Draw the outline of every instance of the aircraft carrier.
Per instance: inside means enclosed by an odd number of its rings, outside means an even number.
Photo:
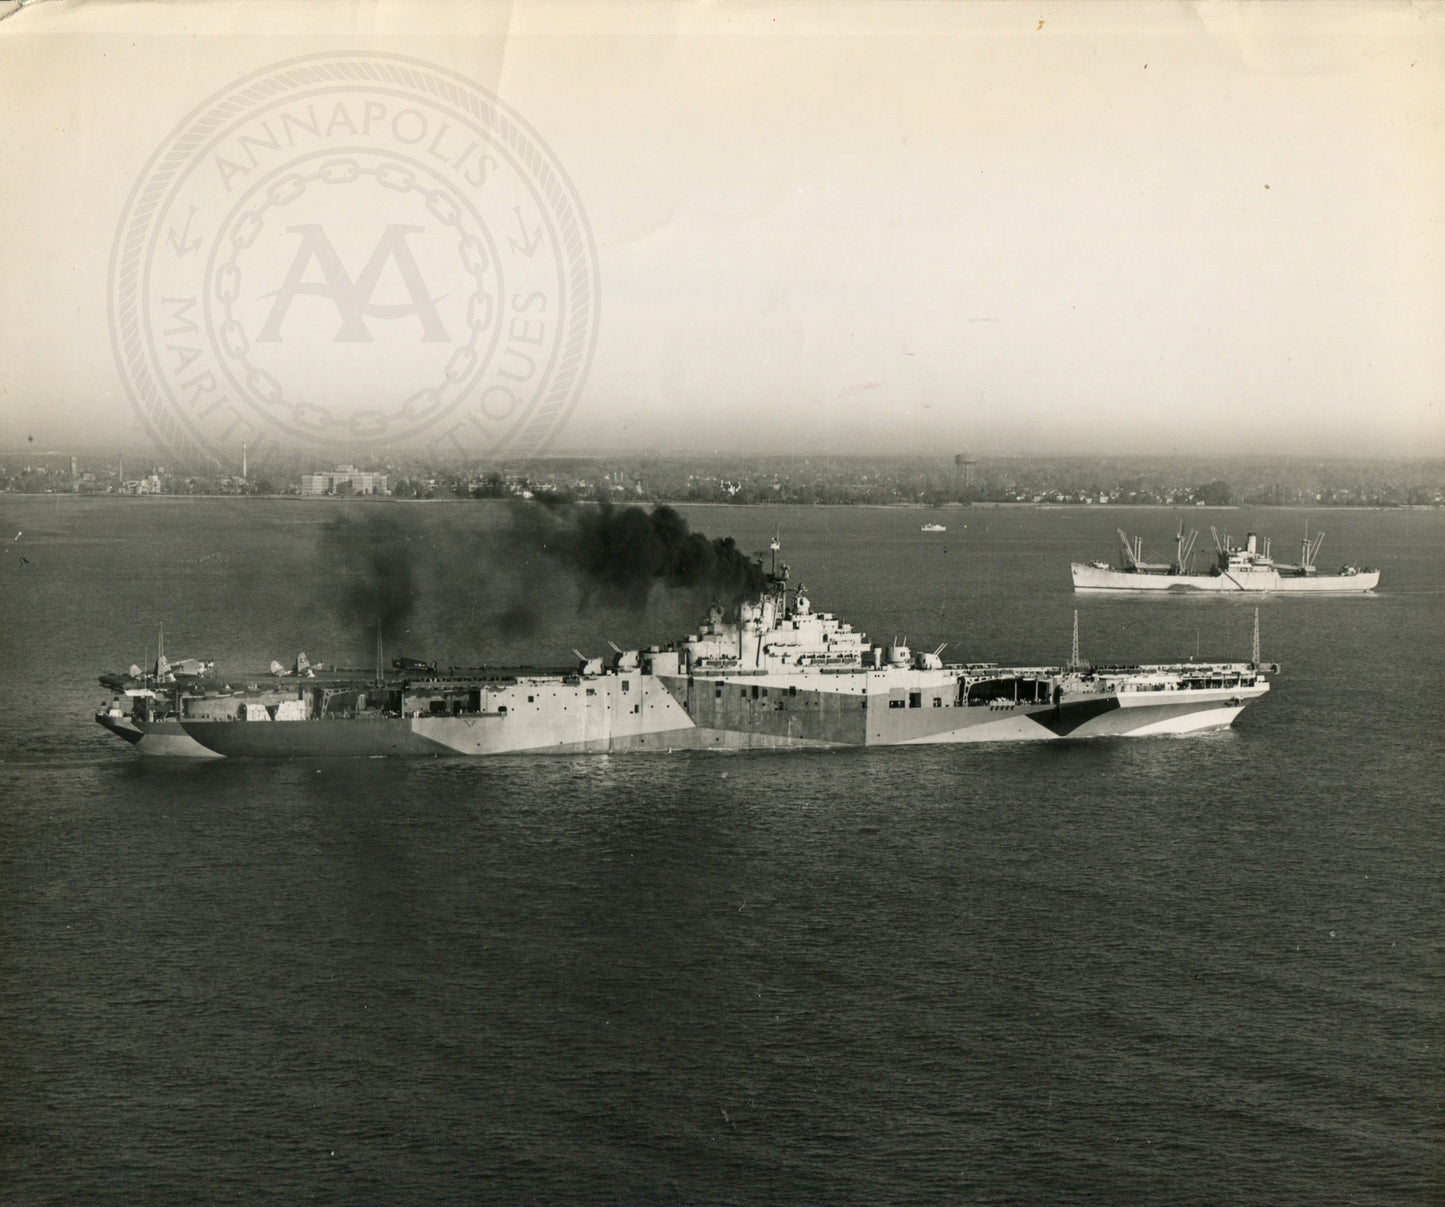
[[[1080,661],[1076,613],[1072,657],[1062,666],[944,662],[943,649],[912,651],[905,639],[878,646],[831,613],[816,611],[803,585],[793,586],[773,542],[773,566],[761,591],[730,610],[715,604],[696,632],[672,644],[588,658],[555,670],[438,669],[432,664],[404,658],[367,672],[327,670],[300,655],[290,668],[274,663],[260,675],[222,677],[208,661],[168,662],[161,652],[152,668],[100,676],[111,693],[96,715],[97,722],[144,754],[177,757],[461,756],[868,746],[939,743],[1025,741],[1184,734],[1228,726],[1250,702],[1266,694],[1275,666],[1259,660],[1258,617],[1251,661],[1095,666]]]

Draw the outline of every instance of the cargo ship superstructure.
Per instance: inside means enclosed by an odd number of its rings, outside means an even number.
[[[1299,563],[1274,562],[1270,554],[1270,541],[1249,532],[1242,548],[1211,526],[1216,553],[1213,563],[1202,574],[1190,571],[1190,559],[1197,533],[1184,534],[1182,525],[1176,538],[1176,555],[1170,563],[1144,561],[1141,539],[1118,531],[1124,552],[1122,565],[1114,567],[1103,561],[1070,564],[1075,591],[1234,592],[1291,592],[1325,594],[1351,594],[1371,592],[1379,585],[1380,571],[1346,564],[1333,573],[1321,573],[1314,563],[1325,533],[1303,537]]]
[[[1079,660],[1076,614],[1073,655],[1065,666],[1033,666],[943,662],[943,648],[914,652],[904,639],[878,646],[831,613],[816,611],[803,586],[790,586],[787,566],[778,567],[774,566],[761,593],[728,611],[715,604],[697,631],[678,643],[641,650],[615,650],[610,659],[586,658],[558,670],[443,669],[403,658],[374,673],[317,668],[301,655],[292,667],[223,681],[207,663],[178,674],[159,658],[155,671],[101,677],[113,693],[95,719],[144,753],[188,757],[471,756],[516,753],[578,753],[863,746],[1182,734],[1230,725],[1246,705],[1269,691],[1267,674],[1278,668],[1259,662],[1257,620],[1252,661],[1114,666],[1089,666]]]

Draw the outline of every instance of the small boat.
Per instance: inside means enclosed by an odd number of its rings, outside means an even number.
[[[927,533],[947,532],[946,526],[938,523],[927,523],[922,525],[920,531]]]

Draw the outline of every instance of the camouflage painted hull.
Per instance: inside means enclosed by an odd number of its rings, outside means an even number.
[[[1217,592],[1221,593],[1260,592],[1322,594],[1358,594],[1376,590],[1380,577],[1379,570],[1361,570],[1347,574],[1282,574],[1277,569],[1265,567],[1237,568],[1215,574],[1175,574],[1103,568],[1092,564],[1071,563],[1074,591],[1185,592]]]
[[[491,686],[482,709],[453,715],[317,717],[289,721],[170,717],[152,720],[102,711],[96,721],[147,755],[198,758],[434,757],[648,751],[826,748],[1184,734],[1229,726],[1248,703],[1269,690],[1265,680],[1237,669],[1214,685],[1180,686],[1154,668],[1146,675],[1070,681],[1060,670],[1032,669],[914,674],[904,683],[887,670],[801,676],[672,677],[641,673]],[[1067,682],[1044,701],[1016,698],[1020,686],[1060,681]],[[979,683],[990,685],[988,695],[977,694]]]

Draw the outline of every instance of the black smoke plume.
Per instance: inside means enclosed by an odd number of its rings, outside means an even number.
[[[761,590],[766,580],[761,563],[741,552],[732,538],[711,538],[690,530],[687,521],[669,506],[652,508],[517,502],[503,527],[488,525],[481,513],[449,510],[443,514],[369,504],[340,513],[323,527],[323,562],[331,612],[351,630],[374,634],[378,619],[389,646],[405,636],[419,609],[438,612],[440,632],[468,622],[513,638],[536,633],[547,618],[557,616],[559,602],[574,596],[583,614],[604,608],[644,609],[654,588],[689,590],[703,601],[715,598],[728,605]]]
[[[764,586],[763,566],[740,551],[731,537],[710,539],[689,529],[688,522],[669,506],[657,506],[649,512],[637,506],[619,508],[605,502],[595,506],[529,506],[516,510],[509,541],[516,554],[546,557],[570,576],[580,588],[583,611],[594,605],[641,610],[655,586],[713,595],[730,604]]]
[[[418,603],[418,581],[422,560],[416,540],[395,512],[368,509],[363,513],[341,512],[324,525],[322,532],[321,562],[327,573],[321,578],[322,589],[328,592],[331,611],[351,629],[374,634],[379,621],[384,639],[391,644],[406,630]]]

